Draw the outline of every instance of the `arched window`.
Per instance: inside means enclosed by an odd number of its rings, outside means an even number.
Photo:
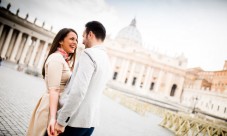
[[[171,89],[170,96],[174,96],[175,94],[176,88],[177,90],[177,85],[175,84],[174,83]]]
[[[154,82],[152,82],[150,86],[150,90],[153,90],[154,86]]]
[[[116,80],[118,74],[119,73],[115,72],[114,71],[113,80]]]
[[[128,79],[127,77],[125,80],[125,83],[127,83]]]
[[[136,79],[138,78],[134,77],[133,78],[132,85],[134,86],[136,83]]]

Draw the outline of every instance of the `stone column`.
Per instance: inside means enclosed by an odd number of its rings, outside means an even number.
[[[23,50],[22,53],[19,63],[20,64],[24,64],[24,62],[28,49],[32,42],[30,34],[27,39]]]
[[[148,90],[151,84],[151,80],[154,69],[148,66],[147,68],[145,77],[143,86],[143,90]]]
[[[125,59],[121,59],[121,61],[119,73],[117,77],[117,81],[121,82],[122,75],[124,70],[125,63]]]
[[[42,50],[41,54],[37,67],[38,69],[42,69],[42,67],[44,60],[45,54],[47,50],[48,44],[48,42],[45,42],[44,46]]]
[[[142,79],[144,72],[145,66],[143,65],[141,65],[141,67],[138,78],[136,84],[136,88],[139,88],[140,90],[140,87]]]
[[[111,76],[113,77],[115,70],[115,66],[117,59],[117,57],[113,56],[111,58],[111,65],[112,71]]]
[[[159,73],[158,77],[156,78],[158,78],[155,84],[155,86],[154,91],[157,92],[159,91],[162,80],[163,74],[164,76],[164,71],[161,70]]]
[[[166,96],[169,96],[170,95],[171,87],[171,82],[173,78],[173,74],[171,73],[167,73],[167,75],[165,79],[165,87],[164,91]]]
[[[112,58],[111,56],[111,65],[114,72],[114,70],[117,58],[113,56]]]
[[[26,40],[25,36],[24,38],[22,34],[21,43],[19,45],[18,50],[16,54],[15,60],[16,60],[18,64],[21,57],[23,49],[25,46]]]
[[[182,94],[183,87],[185,78],[182,76],[180,76],[179,79],[179,83],[176,89],[175,95],[178,99],[179,97],[179,101]]]
[[[18,35],[17,40],[16,39],[15,45],[13,49],[12,53],[10,57],[10,61],[15,62],[15,58],[19,48],[19,46],[21,42],[22,37],[22,33],[21,31]]]
[[[33,49],[31,57],[28,65],[32,67],[34,63],[35,56],[37,52],[38,48],[40,44],[40,40],[38,39],[37,38],[35,45],[34,44],[34,49]]]
[[[128,71],[128,69],[130,61],[126,60],[125,59],[125,64],[124,65],[122,74],[120,78],[120,81],[123,83],[125,83],[125,81]]]
[[[145,90],[146,90],[146,87],[148,83],[148,80],[151,80],[149,79],[151,78],[148,79],[150,70],[150,67],[148,66],[146,66],[145,71],[145,77],[144,77],[142,89]]]
[[[29,61],[31,58],[32,50],[33,52],[35,42],[33,38],[32,41],[32,42],[28,49],[24,62],[24,63],[28,65]]]
[[[134,63],[133,61],[130,69],[130,73],[127,81],[127,85],[131,86],[132,84],[133,77],[134,73],[134,70],[136,65],[135,61]]]
[[[5,58],[6,53],[10,43],[12,37],[13,31],[15,29],[11,28],[10,29],[10,30],[7,36],[5,43],[3,45],[3,49],[1,53],[1,57],[4,58]]]
[[[3,23],[0,27],[0,39],[3,31],[4,25]]]
[[[17,34],[15,33],[13,33],[10,41],[9,46],[6,53],[5,57],[8,59],[10,59],[10,57],[12,53],[12,51],[14,47],[15,42],[17,38]]]

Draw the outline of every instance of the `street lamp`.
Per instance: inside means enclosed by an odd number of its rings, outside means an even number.
[[[195,110],[198,99],[197,95],[196,97],[193,97],[194,105],[192,112],[194,114],[195,114]]]

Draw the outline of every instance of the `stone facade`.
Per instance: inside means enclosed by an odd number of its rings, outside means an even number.
[[[113,82],[123,85],[127,88],[130,88],[139,92],[144,93],[149,93],[154,92],[163,96],[173,98],[176,102],[180,98],[182,91],[185,76],[186,72],[187,59],[182,55],[178,56],[174,58],[155,52],[148,50],[142,46],[141,36],[139,32],[136,27],[136,21],[137,20],[133,19],[130,25],[120,30],[118,34],[115,39],[107,38],[105,43],[109,53],[113,70]]]
[[[18,12],[16,15],[11,12],[10,11],[10,5],[8,5],[7,9],[1,7],[0,10],[1,17],[0,18],[0,55],[3,59],[11,62],[17,64],[18,68],[18,70],[22,70],[27,67],[35,69],[38,71],[41,71],[43,63],[48,51],[49,51],[50,45],[55,34],[52,32],[43,28],[43,26],[36,26],[35,21],[33,22],[29,22],[26,16],[26,18],[22,18],[18,16]]]
[[[28,21],[28,13],[25,18],[21,18],[19,15],[19,11],[18,9],[16,14],[13,14],[10,10],[10,4],[8,4],[7,8],[1,7],[0,8],[0,15],[1,13],[0,20],[0,54],[1,58],[9,63],[11,63],[15,69],[29,73],[37,75],[41,75],[41,72],[43,65],[45,59],[48,54],[51,44],[55,35],[56,34],[51,31],[52,27],[48,30],[44,28],[45,23],[44,21],[42,26],[37,25],[36,23],[37,19],[36,19],[32,22]],[[80,44],[78,48],[78,50],[82,50],[84,46]]]
[[[195,112],[199,112],[205,114],[216,117],[216,118],[227,119],[227,104],[226,106],[227,100],[227,93],[218,93],[214,90],[210,90],[208,89],[204,90],[195,88],[184,88],[184,92],[182,96],[182,105],[186,106],[190,108]]]
[[[200,68],[196,68],[188,69],[186,73],[186,77],[184,86],[187,87],[191,87],[199,89],[204,89],[215,90],[216,92],[220,92],[222,93],[227,90],[227,76],[226,63],[227,63],[226,60],[223,69],[224,70],[212,71],[205,71]]]

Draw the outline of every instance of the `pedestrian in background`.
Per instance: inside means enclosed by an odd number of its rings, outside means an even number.
[[[0,67],[1,65],[1,64],[3,60],[1,56],[0,57]]]

